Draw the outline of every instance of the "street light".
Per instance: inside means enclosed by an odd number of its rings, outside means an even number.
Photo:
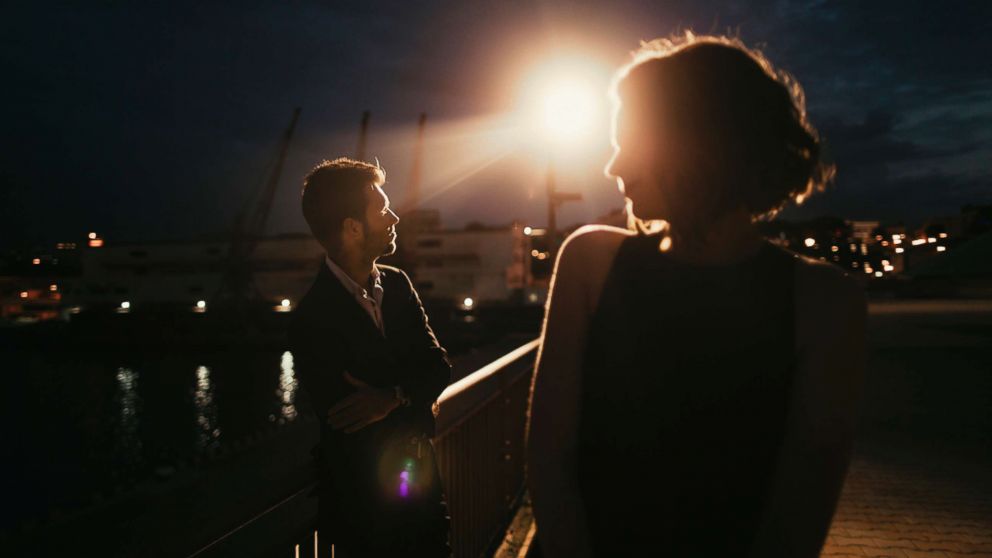
[[[570,77],[559,77],[545,84],[540,94],[541,98],[539,121],[546,142],[560,146],[574,144],[588,139],[593,129],[593,121],[591,117],[597,112],[597,104],[594,90],[586,80]]]
[[[558,191],[555,158],[564,150],[577,150],[581,143],[588,142],[597,130],[596,121],[605,118],[604,95],[597,91],[596,79],[583,71],[582,63],[558,61],[546,64],[540,78],[532,88],[534,103],[530,119],[536,126],[535,135],[541,138],[547,153],[546,189],[548,200],[548,243],[551,258],[557,253],[557,209],[563,202],[582,200],[582,194]]]

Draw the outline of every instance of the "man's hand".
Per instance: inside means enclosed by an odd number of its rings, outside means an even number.
[[[386,417],[389,413],[400,405],[400,401],[396,398],[394,390],[387,388],[375,388],[357,379],[346,372],[342,375],[346,381],[357,388],[355,392],[340,401],[328,410],[327,421],[335,430],[342,430],[349,434],[357,431]]]

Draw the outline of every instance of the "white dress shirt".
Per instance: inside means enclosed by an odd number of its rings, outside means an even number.
[[[381,282],[381,274],[374,264],[368,283],[371,289],[371,295],[369,289],[358,284],[328,256],[325,256],[325,263],[329,269],[353,296],[358,303],[368,314],[380,332],[384,335],[384,327],[381,308],[384,293]]]

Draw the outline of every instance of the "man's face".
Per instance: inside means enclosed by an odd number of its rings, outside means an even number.
[[[365,191],[367,201],[366,205],[364,250],[367,255],[374,258],[391,255],[396,252],[396,234],[395,225],[399,222],[399,218],[390,207],[388,197],[378,185]]]

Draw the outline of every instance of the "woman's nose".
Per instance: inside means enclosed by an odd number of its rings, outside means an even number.
[[[608,179],[621,178],[623,174],[624,157],[622,155],[622,151],[618,148],[614,148],[614,152],[604,168],[604,173]]]

